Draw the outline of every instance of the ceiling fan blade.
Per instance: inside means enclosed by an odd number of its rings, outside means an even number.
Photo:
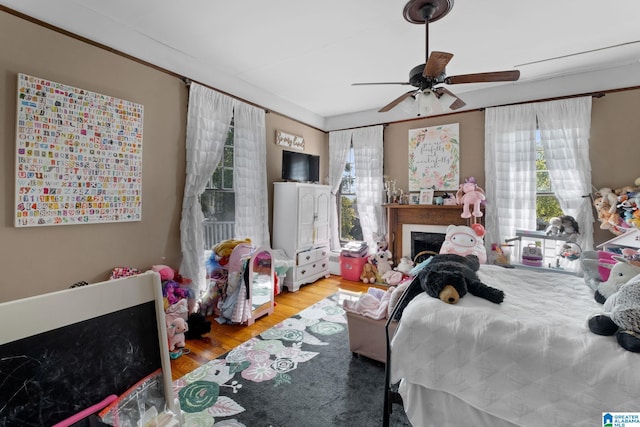
[[[443,95],[447,95],[456,100],[448,106],[449,109],[454,110],[464,107],[466,104],[464,101],[447,89],[442,87],[433,89],[433,91],[440,100]]]
[[[412,90],[408,92],[407,92],[394,100],[379,110],[378,112],[386,112],[394,108],[395,107],[407,98],[413,95],[416,91],[417,90]]]
[[[372,85],[409,85],[412,83],[408,82],[362,82],[358,83],[354,83],[350,84],[353,86]]]
[[[433,51],[429,56],[424,68],[423,75],[425,77],[430,77],[434,78],[438,76],[444,72],[447,65],[453,57],[453,54],[445,52]]]
[[[447,77],[445,80],[445,84],[477,83],[495,82],[504,81],[517,81],[520,76],[520,71],[518,70],[509,71],[493,72],[469,74]]]

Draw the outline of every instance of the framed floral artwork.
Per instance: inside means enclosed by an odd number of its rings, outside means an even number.
[[[459,165],[460,161],[459,144],[459,123],[409,130],[409,157],[408,161],[409,179],[409,191],[412,192],[427,188],[433,188],[437,191],[453,191],[458,189],[459,183]]]

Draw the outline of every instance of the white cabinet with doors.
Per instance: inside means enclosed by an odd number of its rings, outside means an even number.
[[[284,250],[288,257],[295,261],[295,265],[287,271],[283,285],[290,291],[295,292],[304,284],[312,283],[322,277],[329,277],[329,235],[330,187],[326,185],[311,184],[290,182],[276,182],[274,186],[273,219],[273,248]]]

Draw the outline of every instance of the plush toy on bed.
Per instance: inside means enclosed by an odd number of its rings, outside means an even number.
[[[588,322],[589,329],[595,334],[609,336],[615,334],[619,345],[625,349],[632,352],[640,353],[640,274],[619,288],[618,292],[607,298],[603,306],[605,313],[591,317]]]
[[[480,263],[486,263],[487,258],[486,249],[484,245],[483,238],[485,232],[484,227],[480,224],[474,224],[470,227],[466,226],[450,225],[446,228],[445,239],[440,250],[440,254],[456,254],[461,256],[474,255],[478,258]]]
[[[623,257],[614,256],[613,258],[617,261],[611,269],[608,279],[597,286],[594,297],[597,302],[604,303],[608,298],[619,290],[621,286],[639,274],[640,274],[640,266],[636,265]]]
[[[418,276],[422,289],[429,295],[449,304],[455,304],[468,293],[495,303],[501,303],[504,299],[504,291],[485,285],[477,275],[480,265],[478,258],[474,255],[462,256],[455,254],[441,254],[434,256]]]

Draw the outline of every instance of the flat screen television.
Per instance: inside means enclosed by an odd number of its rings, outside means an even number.
[[[282,151],[282,179],[285,181],[306,182],[319,183],[319,164],[320,156],[285,150]]]

